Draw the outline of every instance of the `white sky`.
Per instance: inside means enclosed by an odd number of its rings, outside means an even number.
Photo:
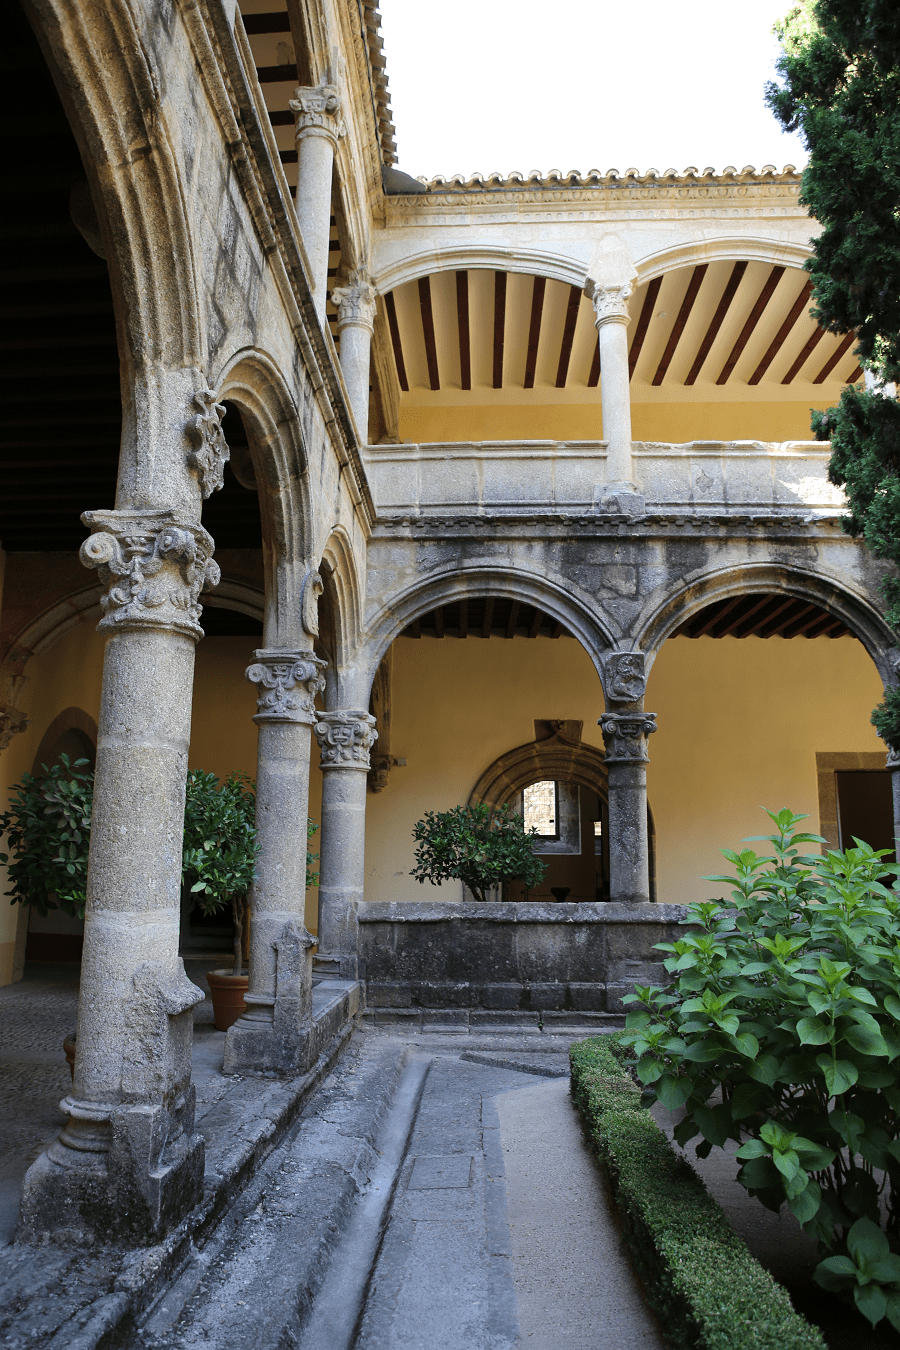
[[[763,102],[763,85],[773,75],[777,46],[771,26],[793,6],[788,0],[527,0],[381,0],[382,29],[398,148],[398,167],[415,176],[542,170],[675,169],[775,164],[802,167],[807,157],[798,137],[785,135]]]

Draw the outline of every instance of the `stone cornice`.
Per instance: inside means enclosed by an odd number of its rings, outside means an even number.
[[[556,542],[561,537],[630,537],[634,539],[733,536],[802,539],[821,537],[845,541],[851,547],[862,547],[843,532],[840,513],[828,514],[788,512],[691,511],[673,512],[655,510],[651,507],[644,516],[635,516],[587,512],[550,513],[546,512],[433,515],[391,515],[377,519],[372,534],[373,539],[408,538],[419,540],[454,537],[464,537],[484,540],[513,537],[536,538]]]

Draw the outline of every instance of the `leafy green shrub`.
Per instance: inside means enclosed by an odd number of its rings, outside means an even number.
[[[527,888],[541,883],[547,865],[533,853],[533,842],[537,834],[536,829],[526,830],[522,818],[506,804],[494,809],[484,803],[469,806],[457,806],[446,812],[428,812],[414,827],[416,865],[410,874],[421,883],[428,881],[436,884],[449,879],[460,879],[478,901],[483,901],[487,890],[500,883],[511,880],[522,880]]]
[[[182,882],[196,898],[203,915],[215,914],[226,907],[230,908],[234,926],[233,950],[234,960],[233,975],[241,975],[243,961],[242,945],[249,890],[255,875],[256,860],[260,851],[255,820],[256,803],[254,785],[245,774],[232,773],[222,784],[214,773],[191,769],[187,775]]]
[[[572,1095],[580,1110],[592,1144],[606,1171],[634,1260],[644,1282],[646,1295],[665,1329],[667,1341],[678,1350],[825,1350],[821,1335],[793,1310],[787,1293],[763,1270],[728,1224],[724,1214],[684,1159],[677,1156],[647,1110],[641,1108],[640,1093],[622,1066],[625,1054],[617,1036],[601,1036],[573,1045],[570,1050]]]
[[[9,852],[0,853],[0,862],[7,865],[10,888],[6,893],[13,903],[33,905],[42,917],[56,907],[73,916],[83,917],[86,894],[87,865],[94,776],[85,758],[70,763],[68,756],[62,754],[58,763],[46,769],[43,778],[26,773],[12,790],[9,807],[0,817],[0,834],[6,834]]]
[[[719,900],[691,906],[687,922],[695,927],[680,940],[660,946],[673,979],[668,989],[638,987],[624,1040],[633,1048],[646,1098],[686,1112],[674,1133],[682,1146],[700,1133],[699,1157],[732,1139],[740,1143],[738,1181],[773,1211],[785,1202],[821,1250],[815,1279],[827,1289],[847,1291],[873,1326],[885,1316],[900,1328],[900,896],[890,885],[899,867],[865,844],[821,857],[801,855],[798,847],[823,840],[795,829],[804,818],[786,810],[770,815],[777,833],[765,837],[775,855],[724,851],[737,875],[706,878],[731,884],[732,909]],[[883,1233],[881,1201],[887,1202]]]

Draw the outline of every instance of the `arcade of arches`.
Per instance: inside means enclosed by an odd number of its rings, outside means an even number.
[[[2,231],[18,262],[0,278],[8,314],[0,416],[5,471],[0,523],[0,776],[5,787],[76,744],[97,761],[86,924],[36,923],[20,908],[0,908],[0,984],[19,979],[26,960],[81,958],[82,1001],[68,1126],[28,1174],[21,1230],[35,1236],[82,1224],[164,1233],[198,1199],[204,1142],[194,1129],[190,1049],[195,988],[182,965],[189,944],[228,947],[228,935],[183,921],[180,892],[181,820],[187,767],[256,779],[261,852],[253,895],[246,1008],[223,1042],[225,1072],[300,1074],[335,1030],[317,1019],[312,988],[334,987],[347,1015],[413,1015],[423,1006],[571,1010],[588,1020],[618,1011],[629,980],[654,969],[652,945],[719,869],[718,850],[760,830],[759,805],[800,809],[834,843],[875,820],[881,845],[894,834],[891,776],[868,714],[897,675],[896,639],[880,615],[880,567],[841,528],[842,497],[827,481],[828,448],[808,441],[808,413],[860,378],[851,335],[824,334],[812,317],[803,266],[815,226],[799,203],[799,174],[775,169],[414,180],[398,169],[375,0],[252,0],[152,7],[128,0],[87,7],[34,0],[13,9],[2,96],[17,130],[10,152],[16,187]],[[526,970],[524,935],[501,976],[475,936],[479,918],[458,884],[426,892],[411,877],[415,820],[471,799],[514,802],[535,782],[555,784],[546,882],[528,894],[512,882],[496,925],[587,934],[581,957],[549,940]],[[319,885],[305,891],[306,818],[318,823]],[[146,1129],[154,1141],[142,1163],[134,1140]]]

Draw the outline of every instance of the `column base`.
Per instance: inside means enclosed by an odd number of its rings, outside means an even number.
[[[170,1110],[162,1104],[111,1105],[66,1099],[61,1104],[70,1117],[59,1136],[26,1173],[16,1240],[32,1243],[49,1240],[91,1244],[97,1242],[137,1246],[158,1242],[202,1199],[205,1157],[204,1137],[194,1132],[195,1091],[191,1085]]]
[[[264,1072],[290,1076],[305,1072],[310,1066],[312,1058],[312,948],[316,942],[298,918],[286,923],[274,944],[275,954],[275,995],[249,993],[245,998],[246,1011],[231,1027],[226,1036],[224,1072],[230,1074],[248,1074]]]
[[[320,978],[346,980],[358,980],[358,952],[328,952],[319,950],[313,958],[313,975]]]
[[[595,490],[595,508],[599,513],[638,516],[644,515],[646,511],[645,499],[634,484],[629,482],[617,482],[606,484]]]

